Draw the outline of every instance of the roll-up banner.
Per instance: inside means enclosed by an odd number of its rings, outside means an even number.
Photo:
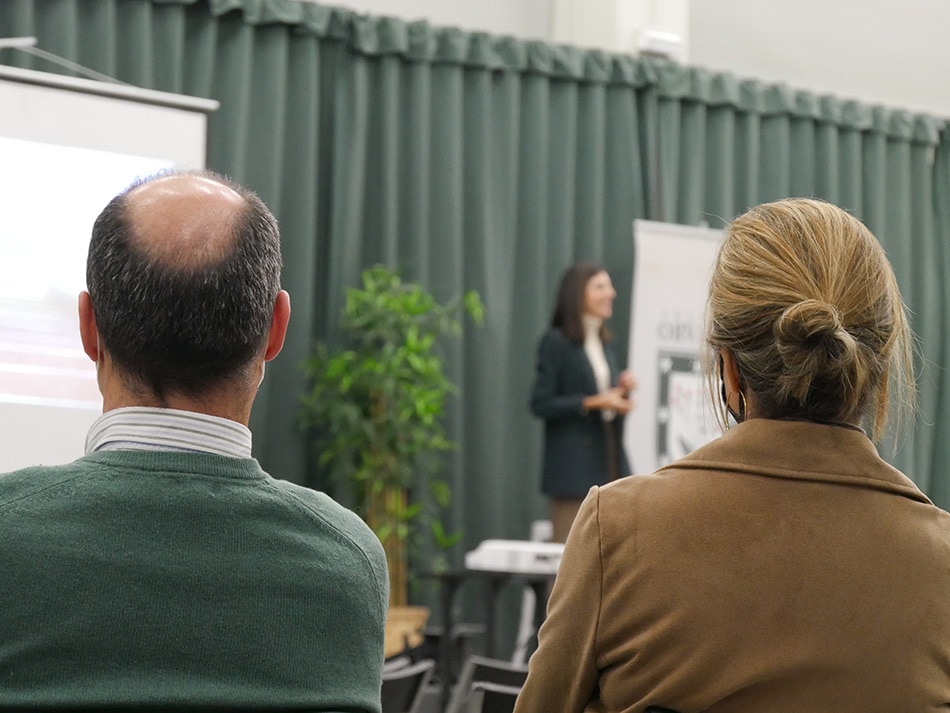
[[[701,364],[706,301],[709,281],[722,234],[720,230],[638,220],[633,224],[634,264],[628,352],[629,366],[639,382],[634,396],[637,405],[625,419],[624,444],[634,473],[648,473],[687,454],[699,446],[721,435],[721,429],[710,400],[710,394]]]

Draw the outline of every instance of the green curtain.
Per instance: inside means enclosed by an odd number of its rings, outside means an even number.
[[[946,424],[950,424],[950,379],[947,374],[948,361],[950,361],[950,331],[947,327],[948,295],[947,279],[950,274],[950,179],[950,146],[943,140],[935,151],[935,165],[933,226],[935,250],[932,261],[920,268],[920,273],[934,273],[929,279],[938,286],[934,299],[942,309],[940,322],[931,324],[921,336],[926,345],[929,356],[928,371],[930,375],[928,386],[933,392],[926,397],[933,405],[928,431],[932,434],[930,440],[932,458],[927,479],[920,478],[927,493],[937,504],[946,509],[950,509],[950,450],[947,443]]]
[[[442,28],[286,0],[6,0],[0,4],[0,36],[37,35],[41,48],[134,85],[218,99],[222,107],[210,119],[208,165],[257,190],[281,221],[285,261],[284,282],[293,297],[292,327],[283,355],[270,365],[252,421],[256,455],[274,476],[323,488],[296,423],[297,399],[306,387],[300,366],[316,340],[334,339],[345,286],[357,284],[360,270],[378,261],[398,267],[445,300],[471,288],[480,292],[488,310],[484,327],[467,327],[460,341],[445,345],[450,375],[461,388],[449,411],[449,430],[459,445],[446,467],[455,498],[449,524],[466,533],[455,559],[485,537],[527,538],[530,521],[547,513],[539,488],[541,425],[527,410],[536,343],[549,318],[557,278],[565,266],[579,258],[601,261],[611,273],[620,294],[612,326],[622,352],[627,343],[633,255],[632,220],[642,218],[718,227],[754,203],[789,195],[821,196],[851,209],[879,235],[895,265],[921,342],[921,417],[893,459],[944,506],[950,505],[947,440],[936,437],[950,406],[943,361],[948,329],[943,283],[950,272],[947,153],[942,144],[943,121],[666,63]],[[52,71],[57,69],[12,50],[2,50],[0,61]]]

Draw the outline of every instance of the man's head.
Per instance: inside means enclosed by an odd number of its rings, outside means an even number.
[[[260,378],[263,361],[276,355],[282,344],[289,304],[279,285],[281,262],[278,227],[273,216],[256,195],[213,173],[168,173],[137,183],[111,201],[97,218],[92,232],[87,267],[88,295],[79,299],[84,348],[96,362],[105,357],[127,393],[166,406],[170,396],[202,399],[232,386],[255,388]]]

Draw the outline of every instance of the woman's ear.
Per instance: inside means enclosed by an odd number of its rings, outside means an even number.
[[[727,411],[738,424],[747,418],[747,402],[746,397],[742,390],[742,382],[737,363],[732,354],[727,350],[721,348],[719,357],[722,399]],[[735,407],[731,404],[735,401]]]
[[[725,349],[721,349],[719,354],[721,369],[721,377],[727,394],[731,394],[740,390],[741,386],[741,382],[737,364],[731,352]]]

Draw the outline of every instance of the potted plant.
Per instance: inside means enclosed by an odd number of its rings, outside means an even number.
[[[312,387],[302,400],[301,421],[313,438],[319,462],[327,469],[331,483],[344,486],[343,497],[365,520],[382,541],[388,560],[390,583],[390,608],[408,605],[408,562],[411,537],[426,534],[439,544],[451,544],[453,538],[446,535],[438,514],[449,502],[449,488],[440,475],[441,453],[454,447],[445,432],[443,419],[446,397],[456,389],[446,375],[438,349],[441,335],[459,335],[464,311],[480,324],[484,306],[475,291],[441,305],[419,284],[402,281],[398,273],[378,264],[362,272],[362,288],[348,289],[340,325],[345,347],[334,351],[320,343],[304,366]]]

